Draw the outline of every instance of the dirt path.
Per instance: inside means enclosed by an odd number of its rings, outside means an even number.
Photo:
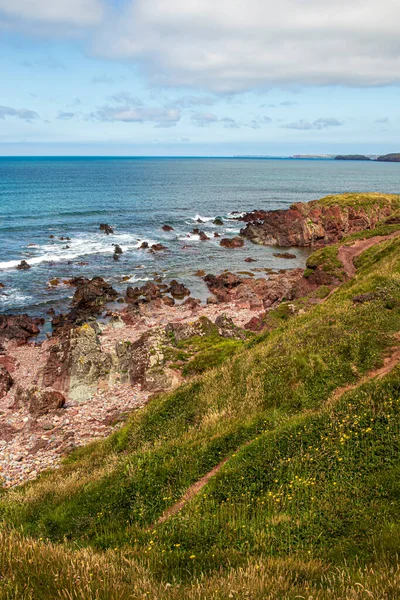
[[[338,252],[338,258],[342,263],[346,274],[350,279],[355,275],[356,271],[354,264],[354,259],[356,258],[366,250],[377,244],[395,237],[399,235],[400,233],[397,231],[392,234],[384,236],[375,236],[371,238],[362,240],[358,240],[350,246],[341,246]]]
[[[378,369],[373,370],[369,372],[363,377],[359,379],[356,383],[347,385],[337,389],[329,399],[323,408],[330,406],[337,402],[344,394],[375,378],[380,379],[390,373],[400,362],[400,347],[394,347],[391,352],[384,360],[383,366]],[[189,487],[183,497],[174,505],[165,510],[157,522],[158,525],[167,521],[171,516],[175,515],[192,499],[201,491],[214,475],[218,473],[225,464],[229,461],[230,457],[227,457],[199,480]],[[251,443],[250,441],[244,444],[238,451]],[[400,335],[395,336],[400,338]]]

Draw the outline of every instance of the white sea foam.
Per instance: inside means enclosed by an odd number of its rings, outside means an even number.
[[[13,260],[0,262],[0,270],[13,269],[24,259],[32,266],[44,263],[70,261],[90,255],[101,254],[113,254],[114,250],[113,244],[119,244],[124,253],[131,250],[137,250],[143,241],[147,241],[150,246],[156,242],[150,239],[145,239],[138,241],[138,237],[133,234],[116,234],[112,236],[107,236],[98,233],[88,236],[84,235],[73,238],[69,241],[61,241],[57,240],[52,243],[48,243],[30,249],[37,255],[27,256],[26,254],[17,259]]]
[[[181,241],[185,241],[187,242],[191,241],[196,242],[200,241],[200,238],[198,234],[189,233],[187,234],[178,235],[178,239]]]
[[[136,283],[149,281],[152,280],[148,277],[138,277],[135,275],[132,276],[125,282],[130,283]]]
[[[199,219],[203,222],[206,223],[210,221],[213,221],[215,217],[205,217],[201,215],[197,214],[195,216],[191,218],[193,222],[194,220],[196,223]]]
[[[5,308],[8,306],[12,307],[17,305],[20,306],[24,305],[27,301],[31,299],[31,296],[24,294],[19,290],[14,288],[10,288],[5,291],[0,292],[0,307]]]
[[[241,218],[247,214],[246,212],[242,212],[236,213],[230,212],[232,213],[228,213],[226,218],[230,220],[235,220],[239,218]]]

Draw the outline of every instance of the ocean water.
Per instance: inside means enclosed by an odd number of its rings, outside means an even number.
[[[224,238],[237,235],[243,223],[231,219],[233,211],[284,208],[297,201],[308,201],[329,194],[350,191],[381,191],[387,193],[400,193],[400,168],[398,164],[367,162],[343,162],[319,160],[145,158],[122,159],[106,158],[0,158],[0,281],[5,286],[0,292],[0,312],[26,312],[43,316],[51,305],[57,310],[65,310],[74,290],[65,284],[52,289],[49,279],[101,275],[122,293],[127,285],[142,285],[157,274],[169,281],[174,277],[188,284],[194,296],[204,300],[208,294],[205,284],[193,274],[199,269],[216,274],[224,270],[241,271],[267,267],[277,269],[304,265],[308,250],[295,249],[296,260],[282,260],[272,256],[276,249],[256,246],[246,241],[244,249],[221,249],[218,238],[212,237],[215,230]],[[143,241],[163,243],[169,250],[154,254],[138,249]],[[190,231],[195,227],[202,229],[213,239],[203,243]],[[103,221],[115,227],[115,234],[107,236],[98,229]],[[124,253],[118,262],[113,260],[113,244],[120,244]],[[28,271],[19,271],[14,268],[24,258],[33,267]],[[224,227],[214,226],[213,220],[218,215],[224,220]],[[162,224],[170,224],[175,229],[168,233],[161,231]],[[243,261],[249,255],[259,262],[247,264]],[[70,237],[71,241],[61,241],[59,237]],[[129,282],[121,281],[129,276]]]

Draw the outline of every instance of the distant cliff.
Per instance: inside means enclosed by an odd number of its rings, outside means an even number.
[[[368,157],[364,155],[360,155],[356,154],[354,155],[339,155],[335,157],[335,160],[345,160],[364,161],[368,161],[372,160]]]
[[[389,154],[381,156],[377,158],[377,161],[384,162],[400,162],[400,153],[391,153],[393,154]]]

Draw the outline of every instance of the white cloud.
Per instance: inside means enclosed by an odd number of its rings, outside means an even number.
[[[332,117],[327,118],[320,118],[316,120],[311,122],[307,120],[302,120],[282,125],[283,128],[299,130],[318,130],[325,129],[330,127],[334,127],[341,126],[343,123]]]
[[[14,25],[23,22],[69,25],[81,27],[99,25],[102,21],[104,17],[104,12],[101,0],[11,0],[0,0],[0,13],[9,18]]]
[[[400,46],[398,42],[398,23],[400,19],[400,2],[396,0],[334,0],[327,2],[315,0],[222,0],[126,0],[117,3],[113,0],[0,0],[0,30],[5,19],[8,27],[16,27],[35,34],[52,31],[52,25],[56,26],[57,35],[69,34],[71,29],[88,28],[86,37],[90,51],[100,56],[131,62],[141,67],[153,84],[188,87],[215,92],[237,92],[274,86],[325,85],[371,86],[400,83]]]
[[[181,110],[174,108],[150,107],[141,106],[135,107],[129,104],[121,106],[104,106],[92,117],[101,121],[108,122],[112,122],[119,121],[129,123],[137,123],[152,122],[156,124],[156,127],[173,127],[181,120]]]
[[[400,3],[396,0],[362,0],[322,2],[318,0],[248,0],[184,0],[131,0],[126,6],[125,11],[104,27],[94,41],[94,48],[101,55],[140,62],[154,82],[165,85],[185,85],[220,92],[232,92],[274,85],[307,84],[380,85],[400,82],[400,47],[398,43],[398,23],[400,19]]]

